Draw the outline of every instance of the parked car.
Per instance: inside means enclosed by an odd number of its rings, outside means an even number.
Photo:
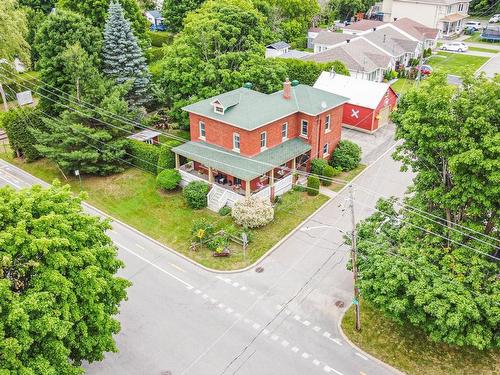
[[[476,21],[467,21],[465,25],[466,28],[471,28],[475,30],[473,31],[479,31],[482,27],[480,22]]]
[[[432,67],[429,65],[420,65],[422,66],[417,66],[417,71],[420,70],[421,75],[424,76],[428,76],[432,74]]]
[[[443,51],[447,51],[464,52],[468,50],[468,49],[467,45],[461,42],[449,42],[442,45],[441,48]]]
[[[496,14],[494,15],[489,19],[489,23],[498,23],[500,20],[500,14]]]

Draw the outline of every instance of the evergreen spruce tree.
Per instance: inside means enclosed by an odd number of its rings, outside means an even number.
[[[142,105],[149,100],[149,89],[150,75],[148,71],[146,60],[143,53],[133,32],[130,22],[124,16],[124,12],[122,7],[119,3],[111,2],[108,13],[108,18],[105,26],[104,35],[103,60],[105,74],[115,79],[117,83],[121,84],[127,81],[133,81],[128,97],[130,104],[135,105]]]

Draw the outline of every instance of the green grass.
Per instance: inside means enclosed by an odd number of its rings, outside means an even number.
[[[334,179],[346,181],[350,181],[353,179],[364,170],[367,166],[363,164],[359,164],[356,168],[350,171],[342,172],[338,175],[332,178]],[[341,190],[345,185],[345,183],[339,184],[341,183],[335,183],[335,182],[327,188],[331,189],[333,191],[337,192]]]
[[[481,32],[476,32],[463,41],[467,42],[482,43],[486,45],[499,45],[499,43],[497,42],[489,41],[481,39],[480,36]]]
[[[431,56],[428,61],[428,64],[431,65],[433,69],[437,71],[441,71],[445,73],[455,75],[459,75],[463,72],[464,68],[470,69],[474,72],[482,66],[489,58],[487,57],[474,56],[454,53],[440,52],[435,55]]]
[[[475,349],[454,347],[444,344],[430,341],[424,333],[415,327],[408,324],[400,325],[383,315],[383,313],[373,307],[368,303],[362,300],[361,309],[361,318],[362,330],[358,333],[354,328],[354,310],[353,306],[348,310],[342,322],[342,329],[349,339],[363,350],[409,375],[468,375],[472,374],[491,375],[500,373],[500,350],[480,351]]]
[[[398,78],[398,80],[391,85],[392,89],[398,94],[403,94],[412,87],[414,86],[415,82],[414,80],[409,80],[405,78]]]
[[[194,260],[205,266],[216,269],[239,269],[253,263],[275,244],[327,201],[325,196],[310,197],[306,194],[293,191],[284,195],[283,200],[275,209],[275,220],[265,227],[253,231],[253,239],[247,250],[246,259],[244,259],[241,247],[231,244],[232,255],[228,258],[214,258],[210,250],[204,249],[194,252],[189,249],[191,242],[191,228],[193,219],[206,218],[215,223],[218,229],[232,223],[231,217],[222,217],[208,209],[194,210],[187,207],[180,191],[169,193],[162,193],[156,189],[154,176],[134,168],[131,168],[122,173],[107,177],[96,177],[82,176],[82,189],[88,193],[87,202]],[[26,163],[21,160],[13,159],[11,155],[3,153],[0,148],[0,157],[36,176],[48,182],[58,179],[71,185],[73,191],[80,192],[79,180],[70,175],[66,181],[54,164],[46,160],[41,160],[31,163]]]
[[[477,47],[471,46],[467,48],[471,51],[485,52],[490,53],[496,53],[500,52],[499,50],[486,48],[481,47]]]

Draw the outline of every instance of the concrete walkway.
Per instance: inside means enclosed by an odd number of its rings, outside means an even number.
[[[500,74],[500,52],[495,55],[490,59],[482,66],[478,69],[476,73],[480,74],[478,73],[484,72],[487,77],[492,78],[497,74]]]

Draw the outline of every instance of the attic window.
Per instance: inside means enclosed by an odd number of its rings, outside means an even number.
[[[218,103],[214,103],[214,111],[215,113],[224,114],[224,107],[223,107],[219,104]]]

